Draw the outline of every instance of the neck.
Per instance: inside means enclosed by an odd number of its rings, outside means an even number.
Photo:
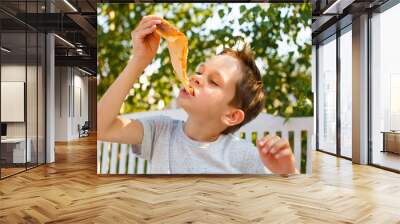
[[[221,134],[221,133],[225,128],[218,124],[218,122],[214,121],[207,120],[207,121],[200,119],[193,119],[195,118],[189,116],[183,127],[184,133],[190,138],[196,141],[207,142],[212,142],[218,139],[218,138]]]

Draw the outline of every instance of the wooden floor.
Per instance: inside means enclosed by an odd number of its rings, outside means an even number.
[[[179,177],[163,176],[153,177],[111,176],[96,176],[96,140],[92,137],[68,144],[56,144],[56,163],[39,167],[0,181],[0,223],[178,223],[375,223],[400,223],[400,175],[368,166],[352,165],[350,161],[336,158],[319,152],[314,154],[314,166],[312,176],[298,175],[287,178],[278,176],[211,176]]]
[[[397,154],[389,152],[383,152],[376,150],[375,152],[374,150],[373,160],[374,164],[376,164],[394,169],[399,170],[400,170],[400,154]]]
[[[1,178],[5,178],[9,176],[14,175],[21,172],[26,171],[28,169],[32,169],[38,166],[37,165],[36,163],[27,163],[25,168],[25,164],[18,164],[17,167],[3,167],[1,169]],[[13,164],[10,165],[12,166],[12,165],[16,166]]]
[[[21,168],[23,167],[12,168],[14,167],[11,168],[7,167],[8,168],[2,167],[1,170],[1,176],[2,178],[5,177],[21,172],[26,170],[26,168],[25,167]]]

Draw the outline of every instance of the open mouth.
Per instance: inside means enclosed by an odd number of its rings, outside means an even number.
[[[189,97],[195,97],[195,93],[194,88],[192,92],[193,93],[189,93],[185,88],[182,88],[181,91],[182,94]],[[190,88],[192,88],[191,86]]]

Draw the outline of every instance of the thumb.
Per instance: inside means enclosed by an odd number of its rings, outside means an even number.
[[[157,32],[153,32],[151,35],[152,40],[156,42],[157,43],[159,43],[161,39],[161,37]]]

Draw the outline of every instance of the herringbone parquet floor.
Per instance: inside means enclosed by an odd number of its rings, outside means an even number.
[[[278,176],[154,176],[148,177],[118,176],[96,176],[96,143],[94,137],[67,144],[58,144],[56,148],[56,163],[39,167],[24,173],[0,181],[0,223],[211,223],[381,223],[400,223],[400,175],[367,166],[352,165],[351,162],[318,152],[314,154],[314,171],[311,176],[301,175],[286,178]]]

